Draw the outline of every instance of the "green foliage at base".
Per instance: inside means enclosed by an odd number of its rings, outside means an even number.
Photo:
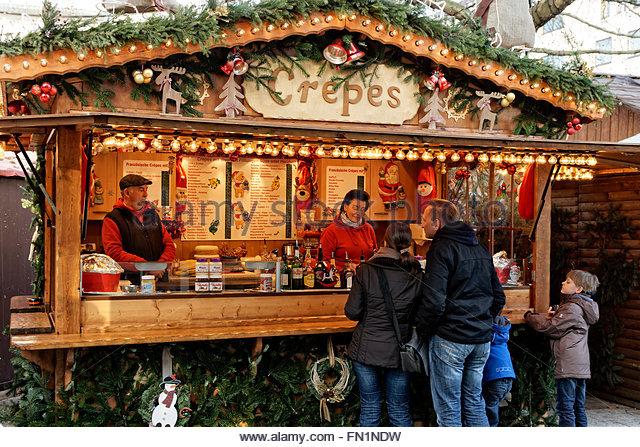
[[[341,403],[329,404],[332,422],[320,420],[319,401],[307,384],[310,369],[315,361],[326,356],[326,336],[267,338],[263,352],[255,359],[251,358],[252,342],[241,340],[172,344],[173,370],[182,383],[178,388],[177,411],[185,416],[178,419],[179,426],[357,426],[359,412],[359,398],[356,386]],[[53,391],[47,387],[51,378],[15,352],[12,360],[15,373],[13,391],[22,395],[17,404],[0,412],[0,421],[19,426],[147,426],[160,391],[162,345],[140,345],[76,350],[72,382],[61,393],[62,403],[54,403]],[[525,426],[554,423],[550,405],[554,396],[552,370],[547,344],[524,328],[514,328],[511,350],[518,377],[512,392],[513,398],[509,406],[502,411],[502,426]],[[412,379],[412,413],[416,425],[435,426],[436,422],[427,377],[415,375]],[[334,336],[338,353],[343,353],[351,335]],[[323,377],[329,385],[338,377],[328,373]]]

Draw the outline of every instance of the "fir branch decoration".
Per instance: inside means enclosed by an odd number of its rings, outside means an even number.
[[[133,22],[130,18],[112,17],[99,22],[95,19],[70,19],[63,23],[57,19],[58,12],[49,0],[43,4],[43,19],[45,27],[21,37],[9,36],[0,43],[0,54],[12,55],[27,54],[36,54],[61,48],[70,48],[75,51],[103,49],[109,46],[123,46],[134,39],[154,45],[161,44],[170,38],[181,48],[189,42],[200,45],[203,54],[208,55],[211,42],[221,42],[221,24],[226,27],[245,20],[257,25],[266,22],[278,24],[301,17],[308,17],[311,13],[335,11],[347,13],[357,13],[378,19],[400,30],[425,35],[441,42],[454,51],[483,60],[495,61],[520,73],[531,81],[544,80],[553,88],[565,92],[573,92],[576,101],[597,101],[610,110],[616,105],[614,99],[605,86],[594,84],[590,78],[581,74],[558,69],[539,60],[523,58],[511,50],[491,47],[488,33],[475,22],[455,23],[442,22],[425,16],[417,5],[389,0],[306,0],[295,2],[283,0],[268,0],[257,2],[242,1],[229,4],[228,14],[221,19],[209,8],[180,8],[173,14],[166,16],[155,15],[142,22]]]

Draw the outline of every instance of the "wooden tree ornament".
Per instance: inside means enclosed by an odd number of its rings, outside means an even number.
[[[247,111],[242,101],[244,95],[242,92],[242,87],[235,80],[235,75],[233,71],[229,75],[228,81],[224,84],[223,89],[219,97],[219,98],[224,100],[215,108],[215,111],[224,111],[227,117],[233,118]]]
[[[435,89],[426,104],[424,108],[425,114],[418,122],[422,124],[427,123],[428,125],[428,129],[437,129],[437,125],[444,125],[444,120],[442,114],[444,111],[444,104],[442,100],[439,95],[439,89]]]

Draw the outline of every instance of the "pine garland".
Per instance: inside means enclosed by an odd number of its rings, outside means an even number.
[[[130,18],[120,16],[110,17],[100,22],[96,19],[71,19],[61,22],[56,7],[48,0],[43,3],[43,27],[23,37],[10,37],[0,43],[0,55],[36,54],[61,48],[70,48],[76,51],[103,49],[109,46],[122,46],[135,39],[158,46],[169,38],[179,47],[183,47],[189,42],[200,45],[204,54],[208,55],[211,42],[221,42],[221,25],[225,27],[243,21],[259,24],[263,22],[280,23],[317,12],[337,11],[347,13],[357,13],[376,18],[400,30],[422,34],[439,41],[453,50],[479,59],[495,61],[522,74],[531,80],[544,80],[555,89],[565,92],[573,92],[577,101],[597,101],[610,110],[616,105],[614,99],[605,86],[594,84],[591,79],[583,75],[558,69],[539,60],[523,58],[509,49],[491,47],[488,34],[476,22],[466,23],[447,23],[424,16],[418,7],[389,0],[306,0],[291,2],[284,0],[268,0],[257,3],[247,1],[229,4],[227,16],[219,17],[210,8],[218,6],[216,1],[209,2],[209,8],[198,9],[192,7],[178,9],[174,14],[167,16],[153,16],[142,22],[133,22]]]

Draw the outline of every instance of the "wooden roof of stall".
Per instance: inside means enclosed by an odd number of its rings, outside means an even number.
[[[293,36],[318,35],[334,29],[360,33],[376,41],[395,46],[410,54],[431,59],[439,65],[460,70],[473,77],[490,81],[503,88],[521,93],[531,98],[546,101],[558,108],[578,113],[591,119],[600,119],[605,112],[600,104],[592,103],[588,104],[576,103],[573,93],[555,90],[543,80],[530,80],[513,69],[488,60],[481,60],[456,52],[430,37],[413,33],[406,33],[390,27],[378,19],[361,15],[350,15],[334,13],[314,13],[307,17],[281,24],[263,23],[259,27],[248,22],[234,23],[222,31],[222,41],[211,41],[209,48],[229,48],[253,43],[278,40]],[[32,79],[48,74],[60,75],[78,72],[88,68],[115,66],[138,60],[145,61],[164,58],[178,54],[194,54],[202,51],[202,46],[191,43],[181,48],[169,41],[162,45],[155,47],[139,41],[132,41],[120,48],[109,48],[76,53],[71,49],[61,49],[46,53],[12,56],[0,55],[0,80],[13,81]]]

